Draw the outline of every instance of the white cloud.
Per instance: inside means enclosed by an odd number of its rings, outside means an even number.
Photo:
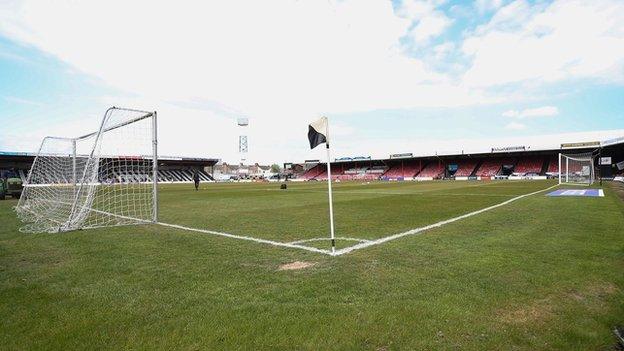
[[[437,105],[459,105],[468,103],[479,95],[470,90],[449,84],[445,76],[428,69],[422,61],[403,55],[399,40],[409,31],[410,21],[395,14],[391,4],[386,2],[360,0],[319,2],[272,1],[214,2],[192,1],[182,5],[171,2],[137,1],[77,2],[68,0],[51,3],[33,0],[0,4],[0,32],[22,42],[28,43],[54,55],[82,71],[100,78],[113,86],[132,93],[168,101],[211,100],[245,113],[274,115],[280,114],[332,112]],[[424,13],[419,19],[423,21],[417,37],[430,37],[438,24]],[[440,89],[446,90],[444,99],[437,96]],[[410,10],[415,16],[419,10]]]
[[[624,2],[612,0],[600,0],[588,2],[577,0],[557,0],[547,6],[542,3],[532,5],[523,0],[517,0],[499,9],[489,23],[476,29],[463,43],[463,52],[473,58],[473,64],[464,77],[464,83],[471,86],[490,87],[496,85],[527,81],[538,82],[554,82],[566,79],[585,78],[619,82],[624,82]]]
[[[366,0],[322,1],[187,1],[183,3],[145,0],[111,0],[104,2],[16,0],[0,3],[0,34],[53,55],[79,71],[98,78],[134,98],[106,100],[111,104],[159,110],[160,114],[162,149],[163,154],[214,155],[230,159],[236,156],[237,131],[232,120],[236,114],[250,117],[250,159],[300,160],[317,151],[308,152],[304,137],[307,123],[322,114],[333,115],[337,113],[436,106],[451,107],[487,104],[527,98],[513,90],[494,89],[497,85],[530,80],[534,85],[571,78],[599,78],[624,82],[624,6],[622,2],[603,0],[589,2],[555,1],[552,5],[515,1],[505,6],[499,1],[479,1],[484,11],[497,11],[488,23],[467,33],[466,41],[446,42],[431,48],[433,40],[445,32],[454,21],[438,8],[443,1],[406,0],[394,10],[390,2]],[[455,58],[458,48],[470,58],[470,62],[441,62],[447,72],[439,73],[422,60],[407,56],[401,43],[406,38],[413,39],[418,47],[441,61]],[[348,154],[349,146],[336,141],[336,151]],[[337,133],[357,134],[338,123]],[[389,153],[394,151],[389,141],[383,145]],[[33,139],[49,131],[41,130]]]
[[[509,110],[502,113],[502,116],[507,117],[511,117],[521,119],[525,118],[542,117],[550,117],[558,115],[559,111],[557,107],[553,106],[543,106],[541,107],[533,108],[521,110],[522,111],[516,110]]]
[[[423,42],[435,37],[436,37],[442,33],[450,26],[451,20],[443,14],[439,12],[435,12],[420,20],[413,30],[411,30],[410,35],[415,41],[419,42]]]
[[[421,45],[425,44],[431,39],[440,35],[452,24],[452,20],[441,11],[435,8],[441,2],[432,0],[404,0],[400,5],[398,9],[399,16],[407,19],[414,24],[413,28],[409,31],[409,37],[413,40],[415,45]]]
[[[518,122],[509,122],[505,127],[505,129],[515,131],[522,130],[526,129],[526,125],[523,124]]]
[[[457,106],[487,101],[480,91],[461,87],[449,81],[446,76],[428,69],[425,63],[403,53],[400,41],[410,29],[411,21],[396,14],[390,2],[354,0],[301,2],[282,0],[268,2],[250,1],[232,1],[222,2],[190,1],[183,4],[148,0],[94,2],[21,0],[0,3],[0,33],[18,42],[33,46],[62,60],[79,71],[95,77],[133,97],[123,104],[117,98],[112,104],[166,111],[161,114],[161,123],[174,118],[181,128],[161,128],[162,139],[179,139],[183,129],[193,127],[194,143],[201,138],[196,133],[203,132],[202,153],[222,155],[219,145],[230,145],[237,137],[214,131],[233,113],[249,116],[254,126],[273,129],[267,132],[280,138],[270,146],[290,145],[266,154],[285,159],[289,149],[296,149],[300,160],[305,152],[305,129],[294,141],[293,131],[321,115],[389,108],[408,108],[420,106]],[[185,149],[163,142],[163,153],[196,154],[199,147]],[[259,149],[259,144],[267,140],[250,138],[251,148]],[[184,104],[197,103],[219,107],[190,108]]]
[[[503,5],[503,0],[477,0],[475,3],[477,10],[481,13],[498,9],[499,8]]]
[[[432,2],[424,0],[403,0],[398,8],[398,12],[400,16],[407,18],[411,20],[418,20],[435,10],[434,4]]]
[[[433,51],[435,55],[436,58],[443,58],[454,50],[455,50],[456,46],[454,43],[449,41],[450,42],[445,42],[441,44],[437,45],[433,47]]]

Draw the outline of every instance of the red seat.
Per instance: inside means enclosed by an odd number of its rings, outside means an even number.
[[[541,171],[543,163],[543,159],[538,157],[527,157],[520,159],[514,169],[514,173],[521,174],[519,175],[524,175],[528,173],[535,173],[539,174]]]

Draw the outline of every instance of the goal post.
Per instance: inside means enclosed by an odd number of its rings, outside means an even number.
[[[595,176],[594,159],[593,153],[567,154],[559,153],[559,175],[558,173],[559,184],[590,185],[594,183]]]
[[[18,216],[25,224],[20,230],[24,232],[60,232],[90,228],[149,223],[158,221],[158,205],[157,118],[155,112],[112,107],[106,111],[97,131],[74,138],[47,137],[43,139],[29,173],[16,209]]]

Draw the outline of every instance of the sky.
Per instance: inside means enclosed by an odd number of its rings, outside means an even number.
[[[0,2],[0,151],[35,151],[44,135],[78,136],[95,130],[109,105],[159,111],[159,153],[163,155],[218,158],[228,162],[238,162],[238,135],[249,135],[248,162],[279,163],[325,158],[323,149],[308,150],[307,125],[321,116],[328,116],[333,157],[371,156],[384,158],[393,153],[411,152],[418,155],[455,152],[487,143],[508,146],[563,132],[573,138],[579,132],[624,129],[624,0],[561,1],[491,0],[464,1],[426,0],[381,1],[355,0],[329,1],[165,1],[143,0],[73,1],[5,0]],[[242,129],[235,124],[238,117],[248,117],[250,125]]]

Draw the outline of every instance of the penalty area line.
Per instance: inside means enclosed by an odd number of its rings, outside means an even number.
[[[546,191],[558,186],[558,183],[552,186],[541,190],[526,194],[520,195],[500,203],[456,217],[442,221],[426,226],[418,228],[367,242],[360,243],[343,249],[337,250],[329,255],[338,256],[346,254],[356,250],[366,248],[371,246],[378,245],[394,240],[410,235],[418,234],[426,231],[430,229],[441,227],[447,224],[451,223],[470,217],[495,209],[506,205],[520,199]]]

